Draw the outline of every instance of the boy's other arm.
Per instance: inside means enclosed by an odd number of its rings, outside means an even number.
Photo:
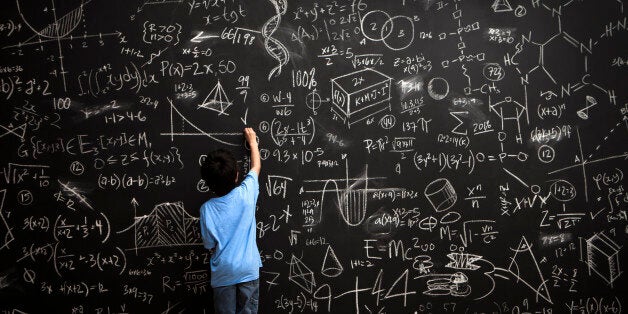
[[[261,170],[261,163],[260,154],[257,141],[256,140],[256,135],[255,131],[251,128],[245,128],[244,133],[245,137],[250,149],[251,153],[250,160],[251,158],[251,171],[255,171],[258,176],[258,178]]]

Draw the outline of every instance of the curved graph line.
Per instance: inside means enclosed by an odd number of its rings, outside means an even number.
[[[282,67],[288,63],[289,59],[289,54],[287,48],[278,40],[272,37],[273,33],[277,30],[281,20],[281,16],[286,13],[287,7],[287,2],[284,0],[270,0],[275,8],[276,15],[270,18],[262,27],[261,33],[264,38],[264,45],[268,54],[278,61],[278,65],[271,70],[268,76],[269,81],[273,75],[277,76],[281,74]]]
[[[134,222],[128,227],[115,233],[119,234],[124,233],[132,229],[134,230],[134,249],[181,246],[196,245],[203,244],[200,240],[200,235],[194,227],[198,222],[199,218],[191,215],[186,211],[183,202],[180,201],[176,202],[165,202],[156,204],[149,214],[141,216],[134,217]],[[140,232],[137,230],[145,230]]]
[[[351,226],[358,226],[363,222],[366,216],[366,208],[367,204],[366,199],[366,189],[355,189],[355,188],[361,180],[356,182],[342,190],[341,191],[336,180],[327,180],[323,187],[321,197],[321,217],[323,209],[325,196],[326,192],[335,192],[339,212],[344,222]],[[334,183],[335,189],[328,190],[327,187],[330,183]]]
[[[24,22],[35,34],[45,38],[58,39],[66,36],[78,27],[83,16],[83,11],[84,1],[81,1],[80,7],[75,8],[41,30],[37,30],[28,22],[27,18],[23,15],[20,4],[20,0],[16,0],[17,9],[20,16]]]
[[[321,197],[321,207],[320,214],[321,218],[319,219],[319,223],[321,219],[322,221],[322,216],[324,205],[325,194],[328,192],[332,192],[335,191],[336,193],[336,197],[338,204],[338,206],[342,206],[341,204],[341,200],[340,195],[338,192],[339,188],[337,182],[334,180],[327,180],[324,185],[322,190]],[[332,190],[328,191],[327,189],[327,185],[331,183],[335,184],[335,190]]]
[[[171,111],[172,110],[176,111],[179,116],[192,127],[196,130],[202,135],[204,135],[218,142],[222,143],[226,145],[235,146],[239,146],[239,144],[230,143],[219,139],[214,136],[210,133],[208,133],[197,126],[186,118],[174,105],[170,99],[167,100],[170,102]],[[235,133],[233,134],[224,134],[227,135],[242,135],[239,133]],[[169,135],[173,135],[171,129],[171,134]],[[170,122],[173,123],[173,121]]]

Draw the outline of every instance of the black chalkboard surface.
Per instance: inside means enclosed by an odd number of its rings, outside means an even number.
[[[367,0],[307,1],[163,0],[102,1],[98,0],[9,0],[0,9],[0,275],[0,313],[213,313],[209,266],[210,253],[201,246],[197,208],[212,195],[200,178],[199,165],[210,150],[230,147],[238,157],[242,173],[250,168],[242,128],[252,126],[259,137],[262,159],[257,217],[257,239],[263,263],[260,276],[260,313],[621,313],[627,305],[626,248],[628,229],[626,178],[628,154],[628,36],[624,1],[410,0],[381,1]]]

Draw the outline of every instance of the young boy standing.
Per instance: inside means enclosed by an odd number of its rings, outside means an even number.
[[[250,128],[244,128],[244,134],[250,150],[251,168],[242,183],[238,185],[239,173],[236,160],[230,151],[222,149],[211,152],[201,166],[201,174],[207,185],[218,196],[209,200],[202,205],[200,211],[201,234],[206,249],[216,249],[210,258],[211,280],[214,296],[214,305],[216,313],[257,313],[259,290],[259,269],[262,265],[256,241],[256,228],[255,209],[259,191],[258,179],[261,167],[260,155],[255,132]]]

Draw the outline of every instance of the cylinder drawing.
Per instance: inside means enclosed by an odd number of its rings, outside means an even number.
[[[457,200],[457,196],[455,191],[453,187],[449,181],[445,178],[440,178],[428,184],[424,192],[425,195],[436,212],[444,211],[450,208],[454,205]]]

